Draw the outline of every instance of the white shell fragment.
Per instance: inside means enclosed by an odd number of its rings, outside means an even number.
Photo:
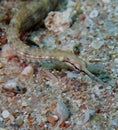
[[[2,115],[3,118],[7,118],[11,115],[10,114],[8,110],[4,110],[1,115]]]
[[[58,32],[62,32],[66,29],[70,27],[71,22],[72,22],[70,17],[69,16],[68,12],[51,12],[47,15],[49,16],[45,19],[45,25],[46,27],[49,31],[57,33]]]
[[[5,90],[9,92],[17,93],[18,95],[18,93],[21,94],[25,93],[26,92],[26,88],[23,87],[18,85],[16,81],[18,79],[13,79],[15,80],[10,80],[5,83],[3,87],[3,90]]]
[[[33,69],[31,65],[27,65],[29,66],[25,67],[23,71],[22,71],[20,75],[25,76],[29,76],[33,74]]]
[[[50,12],[46,18],[44,22],[45,23],[45,27],[50,31],[55,33],[62,32],[66,29],[69,28],[72,22],[72,16],[77,12],[74,10],[74,6],[77,5],[73,2],[72,4],[72,1],[69,1],[67,6],[68,6],[66,11],[61,12],[57,11],[53,12],[55,11]]]
[[[98,16],[99,12],[98,11],[94,9],[90,14],[89,16],[90,18],[94,18]]]
[[[16,88],[17,84],[15,81],[11,80],[9,80],[9,81],[5,83],[4,88],[8,90],[11,90]]]
[[[103,3],[107,4],[111,2],[111,0],[102,0],[103,2]]]

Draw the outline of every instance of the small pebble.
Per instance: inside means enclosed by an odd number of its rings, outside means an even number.
[[[118,14],[118,6],[116,6],[114,13],[117,17]]]
[[[28,105],[26,101],[22,101],[22,106],[25,107]]]
[[[58,120],[59,119],[58,116],[54,115],[53,116],[49,116],[47,117],[47,121],[53,125],[54,126]]]
[[[111,120],[110,122],[110,126],[114,126],[118,127],[118,123],[117,120]]]
[[[117,68],[118,66],[118,58],[116,58],[115,57],[114,62]]]
[[[104,43],[104,41],[98,40],[97,41],[93,41],[91,44],[91,46],[95,49],[100,49]]]
[[[69,78],[78,78],[79,76],[80,75],[73,73],[75,72],[69,72],[68,70],[67,75]]]
[[[106,29],[111,36],[116,36],[118,33],[117,25],[114,23],[110,21],[106,22],[105,21],[105,25],[104,23]]]
[[[69,114],[70,114],[68,109],[65,103],[61,102],[60,100],[57,104],[56,111],[59,116],[61,120],[62,121],[66,120],[69,116]]]
[[[7,42],[7,40],[6,35],[4,35],[0,37],[0,45],[6,44]]]
[[[24,122],[22,117],[18,117],[15,122],[18,126],[22,126],[23,122]]]
[[[69,121],[65,121],[63,122],[58,126],[62,129],[68,129],[66,128],[70,127],[70,125],[71,125]]]
[[[3,63],[0,62],[0,69],[4,67]]]
[[[14,51],[13,50],[9,44],[5,44],[2,49],[2,57],[6,57],[4,58],[8,59],[12,57],[16,56],[16,52]]]
[[[93,116],[95,112],[92,110],[87,109],[85,112],[85,116],[83,120],[83,123],[85,123],[89,121],[92,116]]]
[[[41,122],[39,125],[40,128],[43,128],[44,126],[44,122]]]
[[[40,39],[39,41],[39,37],[35,36],[33,39],[33,40],[35,43],[39,43]]]
[[[2,117],[4,118],[8,118],[10,115],[10,114],[8,110],[4,110],[2,113]]]
[[[90,25],[94,25],[94,23],[92,19],[88,17],[86,17],[85,21],[88,26]]]

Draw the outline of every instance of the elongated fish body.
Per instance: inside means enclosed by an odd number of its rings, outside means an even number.
[[[8,41],[12,47],[20,57],[27,59],[30,61],[37,61],[50,59],[54,59],[59,60],[66,63],[68,62],[69,63],[75,68],[79,70],[80,70],[86,74],[91,78],[101,83],[103,82],[87,70],[85,61],[84,61],[81,59],[76,57],[73,52],[69,52],[57,50],[51,51],[41,49],[37,47],[33,47],[27,46],[24,42],[19,39],[20,33],[23,33],[29,30],[35,25],[38,23],[40,25],[44,19],[47,14],[52,10],[54,10],[56,6],[60,3],[60,0],[39,0],[31,2],[30,2],[20,9],[15,15],[11,21],[8,30]]]

